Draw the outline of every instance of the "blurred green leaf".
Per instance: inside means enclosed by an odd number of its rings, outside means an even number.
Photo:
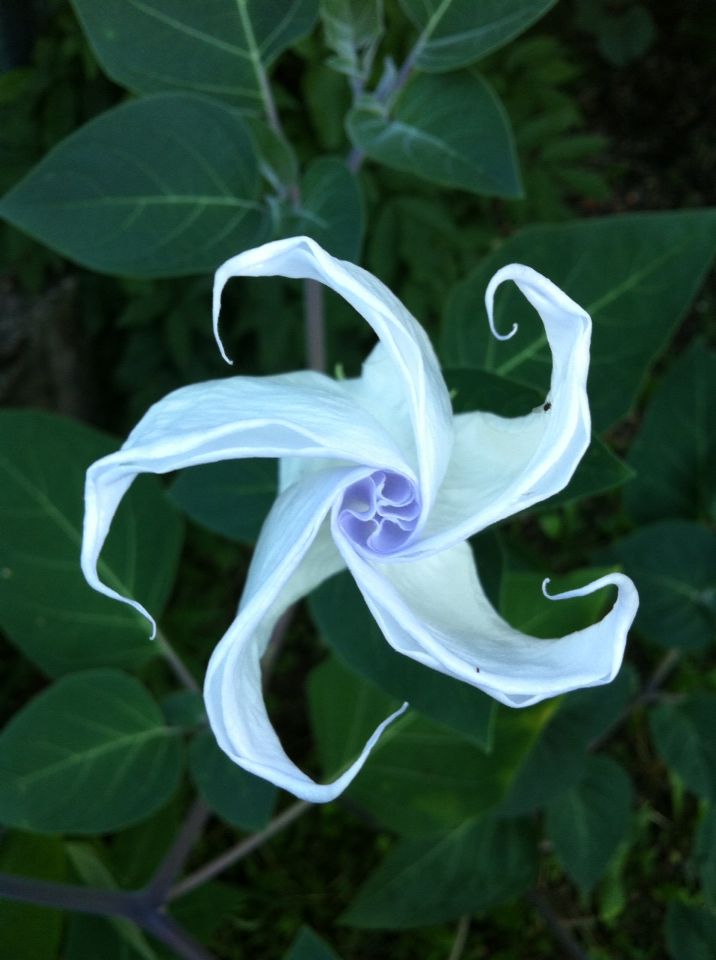
[[[388,694],[400,701],[406,701],[428,717],[456,730],[485,749],[490,746],[495,702],[475,688],[425,667],[394,651],[388,644],[365,603],[352,577],[348,573],[332,578],[316,590],[309,599],[310,610],[323,639],[344,664],[377,685]]]
[[[417,48],[416,66],[421,70],[429,72],[451,71],[474,62],[502,46],[521,33],[550,9],[557,0],[482,0],[478,3],[473,0],[399,0],[403,9],[421,33]]]
[[[180,0],[104,0],[100,5],[92,0],[72,0],[76,13],[102,67],[112,79],[136,92],[149,93],[170,90],[183,90],[219,97],[247,112],[262,111],[265,69],[288,47],[311,30],[316,20],[318,0],[201,0],[200,4]]]
[[[0,539],[0,624],[20,650],[51,677],[91,666],[137,667],[160,652],[159,644],[149,642],[147,623],[135,611],[97,593],[88,586],[79,568],[82,531],[84,474],[90,463],[114,450],[117,441],[84,425],[45,413],[24,411],[0,412],[0,515],[3,530]],[[144,477],[137,480],[120,507],[99,564],[100,577],[123,595],[137,598],[156,616],[160,615],[173,585],[182,539],[183,525],[154,478]]]
[[[196,523],[227,538],[248,543],[255,543],[265,518],[276,497],[277,489],[277,470],[275,461],[268,459],[239,459],[207,464],[189,468],[180,472],[169,491],[170,497],[179,508]]]
[[[350,926],[397,930],[439,923],[457,918],[463,914],[485,910],[519,895],[534,883],[536,874],[536,844],[532,828],[527,822],[496,820],[488,818],[476,822],[469,820],[452,832],[424,839],[400,841],[364,884],[341,919]]]
[[[716,534],[697,524],[679,519],[647,525],[601,552],[601,559],[616,559],[635,582],[640,596],[640,605],[634,626],[649,640],[662,646],[691,650],[701,649],[712,643],[716,635]]]
[[[259,199],[260,179],[256,154],[248,130],[236,111],[215,101],[187,94],[158,94],[143,99],[127,102],[95,118],[53,148],[0,203],[0,213],[14,225],[56,251],[95,271],[137,277],[163,277],[212,272],[224,259],[267,238],[267,214]]]
[[[55,960],[62,935],[64,918],[59,910],[0,900],[0,955],[15,960]],[[13,832],[3,837],[0,843],[0,871],[34,878],[40,880],[64,881],[66,877],[66,858],[62,841],[58,838],[39,836],[27,833]]]
[[[202,797],[209,808],[227,822],[246,831],[258,830],[264,827],[271,817],[276,801],[277,791],[273,784],[250,773],[235,764],[220,750],[210,730],[200,731],[193,739],[189,751],[189,763],[191,775]]]
[[[687,905],[678,901],[673,901],[668,904],[666,919],[666,945],[671,960],[716,960],[716,916],[699,907]]]
[[[376,45],[383,33],[383,0],[320,0],[320,13],[324,28],[327,46],[335,53],[327,62],[333,69],[345,74],[357,81],[365,80],[370,69]]]
[[[87,671],[63,678],[34,698],[11,719],[0,735],[0,823],[39,832],[95,833],[119,829],[145,818],[165,803],[176,787],[181,769],[181,745],[175,731],[167,727],[156,704],[137,681],[115,670]]]
[[[689,790],[712,801],[716,801],[716,740],[713,735],[716,724],[716,695],[700,692],[692,695],[680,703],[662,706],[650,712],[650,723],[652,735],[659,753],[667,765],[683,782]]]
[[[387,105],[372,97],[363,97],[347,116],[347,127],[352,143],[372,159],[400,171],[404,171],[445,186],[461,188],[481,195],[517,197],[521,194],[520,178],[511,128],[502,103],[487,82],[478,75],[460,73],[443,76],[418,76],[410,81],[394,103]]]
[[[579,221],[562,225],[529,227],[509,239],[451,292],[444,316],[441,350],[445,365],[482,368],[530,384],[546,394],[552,365],[543,327],[535,312],[511,283],[499,292],[496,302],[496,326],[505,331],[517,320],[520,331],[507,342],[499,342],[491,335],[483,311],[484,293],[490,278],[500,266],[513,262],[526,263],[545,274],[591,314],[594,322],[589,383],[589,395],[594,427],[599,433],[631,409],[646,375],[691,304],[711,263],[716,242],[716,210],[697,210],[680,213],[649,213]]]
[[[675,363],[650,400],[643,422],[629,453],[628,463],[637,472],[637,478],[626,491],[625,502],[628,511],[635,521],[642,523],[673,517],[696,519],[708,516],[716,501],[716,354],[702,341],[696,340]]]
[[[716,910],[716,807],[710,805],[706,810],[697,830],[694,847],[694,858],[706,902],[712,910]]]
[[[304,925],[300,930],[288,951],[284,956],[284,960],[339,960],[338,955],[312,930]]]
[[[362,244],[364,223],[363,200],[359,183],[356,177],[341,160],[324,157],[315,160],[310,164],[301,181],[301,199],[299,208],[288,215],[282,234],[286,236],[305,234],[314,239],[335,256],[355,262],[359,261]]]
[[[629,830],[632,799],[632,786],[626,771],[614,761],[606,757],[589,757],[580,780],[567,791],[555,797],[547,807],[546,825],[547,835],[553,844],[556,856],[568,874],[584,893],[588,893],[603,874],[611,858]]]

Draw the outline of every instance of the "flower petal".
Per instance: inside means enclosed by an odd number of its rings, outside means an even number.
[[[512,279],[541,316],[553,358],[551,388],[544,407],[523,417],[510,419],[483,412],[463,414],[455,417],[455,437],[451,459],[434,508],[420,540],[406,550],[405,556],[421,556],[461,541],[489,525],[551,496],[566,486],[589,444],[590,438],[590,418],[586,388],[592,321],[587,313],[551,282],[529,267],[513,264],[498,270],[486,290],[486,304],[490,324],[493,328],[493,302],[497,286]]]
[[[332,504],[349,484],[365,475],[365,471],[342,468],[322,471],[290,487],[280,495],[266,521],[259,539],[237,618],[214,651],[207,670],[204,691],[208,717],[219,745],[230,758],[245,769],[310,802],[328,802],[342,792],[359,771],[386,725],[404,710],[405,706],[381,723],[366,744],[357,759],[332,784],[320,785],[302,772],[286,755],[270,722],[262,696],[260,660],[277,619],[288,606],[342,567],[342,561],[332,542],[325,518]]]
[[[430,667],[478,687],[500,701],[514,707],[531,705],[545,698],[576,689],[610,682],[620,669],[627,633],[637,611],[638,597],[632,581],[620,573],[609,574],[581,588],[548,599],[557,600],[584,595],[612,584],[618,588],[618,596],[610,612],[597,624],[556,639],[535,639],[511,627],[493,610],[480,585],[470,547],[465,542],[434,555],[403,563],[378,563],[364,559],[337,537],[336,541],[387,641],[394,649]]]
[[[403,405],[407,404],[413,430],[422,499],[427,511],[432,502],[447,465],[452,437],[452,420],[449,396],[432,347],[424,330],[394,295],[373,275],[359,267],[331,256],[314,241],[306,237],[295,237],[269,243],[231,258],[216,271],[214,289],[214,327],[219,344],[218,324],[222,289],[231,277],[276,275],[320,281],[335,290],[363,316],[378,335],[391,362],[392,376],[401,386]]]
[[[148,411],[119,450],[94,463],[87,472],[85,491],[85,513],[82,552],[82,569],[90,585],[108,596],[128,603],[154,623],[150,615],[138,603],[117,593],[111,586],[102,583],[97,574],[98,558],[118,504],[138,472],[162,473],[188,466],[233,458],[252,457],[329,458],[383,468],[390,462],[397,471],[411,472],[390,437],[368,413],[358,409],[334,381],[318,373],[304,372],[262,378],[237,377],[192,385],[170,393]]]

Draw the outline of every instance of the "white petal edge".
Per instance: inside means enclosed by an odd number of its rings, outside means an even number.
[[[470,547],[464,543],[410,563],[379,564],[361,557],[341,536],[334,521],[334,539],[388,643],[399,652],[427,666],[477,687],[511,707],[523,707],[571,690],[608,683],[616,676],[622,661],[628,632],[638,609],[638,596],[632,581],[621,573],[608,574],[581,588],[548,597],[555,601],[586,595],[607,586],[615,586],[619,593],[609,613],[598,623],[559,638],[545,640],[530,637],[507,624],[490,605],[480,585]]]
[[[424,330],[389,289],[370,273],[351,263],[334,258],[310,238],[302,236],[271,242],[233,257],[219,267],[215,275],[213,298],[213,319],[215,335],[224,359],[231,362],[225,353],[219,333],[219,318],[223,288],[231,277],[277,275],[289,278],[315,280],[332,288],[362,315],[374,330],[389,354],[397,376],[402,384],[413,428],[424,516],[432,503],[447,466],[452,440],[452,415],[449,397],[434,351]]]
[[[530,267],[514,263],[498,270],[486,288],[485,300],[489,323],[498,339],[508,339],[518,330],[515,324],[508,335],[499,335],[494,326],[494,296],[499,285],[512,279],[541,317],[553,357],[549,410],[540,409],[521,418],[510,419],[479,412],[459,415],[455,419],[455,437],[452,456],[434,508],[421,537],[403,552],[405,560],[422,556],[462,541],[488,526],[557,493],[567,485],[590,442],[591,426],[587,394],[591,317],[552,282]]]
[[[81,565],[86,579],[93,588],[136,609],[151,623],[153,636],[157,627],[151,615],[139,602],[124,596],[100,579],[96,566],[118,504],[136,476],[141,472],[163,473],[185,467],[228,459],[256,457],[332,458],[382,468],[389,464],[402,473],[413,473],[391,439],[369,413],[358,409],[333,380],[319,374],[306,371],[272,377],[237,377],[197,384],[174,391],[151,407],[119,450],[93,463],[87,471]]]
[[[386,726],[407,708],[406,703],[377,727],[354,762],[333,783],[319,784],[298,768],[285,753],[269,719],[262,695],[260,660],[276,620],[288,606],[342,567],[342,562],[323,525],[328,511],[344,488],[367,472],[342,468],[323,471],[291,486],[279,496],[262,529],[237,618],[213,652],[206,674],[204,693],[209,722],[219,745],[230,759],[248,771],[266,779],[302,799],[313,803],[328,802],[340,794],[357,775]]]

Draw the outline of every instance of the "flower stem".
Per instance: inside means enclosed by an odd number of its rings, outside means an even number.
[[[590,960],[587,956],[543,894],[535,890],[528,895],[528,899],[539,914],[545,924],[564,951],[564,955],[572,960]]]
[[[470,915],[466,914],[461,916],[458,922],[454,939],[448,960],[461,960],[466,944],[469,933],[471,920]]]
[[[158,629],[155,641],[159,646],[162,655],[175,676],[180,682],[185,687],[193,692],[200,693],[200,688],[196,680],[174,649],[164,634]]]
[[[165,902],[170,888],[177,876],[181,871],[192,848],[200,836],[209,817],[210,812],[202,800],[197,798],[192,805],[180,830],[178,835],[161,862],[145,891],[149,900],[159,906]]]
[[[307,801],[298,801],[269,823],[265,829],[246,838],[232,848],[187,876],[170,890],[167,899],[171,901],[185,895],[246,857],[306,812],[312,806]]]

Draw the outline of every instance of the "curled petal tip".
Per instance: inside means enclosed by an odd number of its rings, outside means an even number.
[[[541,587],[543,595],[548,599],[552,600],[557,599],[557,597],[549,594],[547,590],[547,585],[551,582],[551,578],[547,577],[543,580]]]
[[[495,338],[501,341],[505,341],[512,338],[518,330],[519,326],[516,322],[514,322],[510,331],[505,334],[500,334],[496,329],[494,325],[494,320],[491,313],[489,319],[491,331]]]

